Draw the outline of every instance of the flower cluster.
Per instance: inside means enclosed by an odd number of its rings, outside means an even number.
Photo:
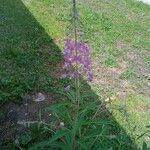
[[[77,41],[76,43],[72,40],[71,39],[67,39],[66,42],[64,52],[64,59],[65,61],[64,68],[68,70],[69,72],[67,75],[66,73],[66,77],[74,78],[78,78],[80,74],[82,74],[88,76],[88,80],[91,81],[93,80],[93,75],[91,70],[90,53],[90,49],[87,44],[83,43],[84,42]],[[73,68],[74,67],[76,68]]]

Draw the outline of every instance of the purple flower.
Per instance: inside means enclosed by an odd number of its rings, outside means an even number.
[[[69,85],[65,87],[64,90],[66,92],[70,91],[71,86]]]
[[[90,73],[89,76],[88,80],[90,81],[94,80],[92,79],[94,78],[92,73]]]
[[[79,72],[76,71],[72,73],[72,78],[75,78],[73,79],[78,78],[79,78],[80,75]]]
[[[61,79],[65,79],[67,76],[67,74],[62,74],[60,78]]]
[[[68,77],[74,78],[78,78],[79,77],[79,73],[84,72],[88,77],[91,82],[93,80],[93,76],[90,65],[91,65],[90,56],[90,49],[87,44],[84,43],[80,41],[77,41],[77,46],[74,41],[70,39],[67,39],[65,44],[64,55],[65,65],[64,63],[64,68],[71,72]],[[78,66],[77,70],[76,70],[72,72],[73,69],[72,68],[77,65],[75,64],[79,65]],[[76,50],[76,45],[77,47],[77,49]]]

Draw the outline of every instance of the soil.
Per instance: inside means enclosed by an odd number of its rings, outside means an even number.
[[[144,60],[145,56],[150,55],[148,52],[140,52],[137,50],[130,49],[129,52],[124,55],[124,57],[119,60],[118,61],[118,67],[110,67],[104,66],[103,62],[100,61],[99,57],[93,59],[92,67],[94,70],[94,80],[94,84],[99,87],[100,87],[106,91],[110,89],[112,89],[113,94],[120,97],[122,97],[120,98],[128,96],[130,94],[142,94],[149,97],[150,95],[150,70],[149,65],[148,67]],[[130,79],[126,79],[121,77],[121,76],[125,71],[129,71],[127,70],[132,70],[132,71],[135,75]],[[110,95],[104,95],[106,97]]]
[[[52,101],[52,97],[50,94],[44,93],[42,94],[45,96],[45,100],[38,102],[34,101],[35,98],[38,93],[30,93],[32,94],[27,94],[23,96],[22,97],[22,104],[20,105],[13,103],[12,102],[1,107],[1,114],[3,114],[3,117],[0,122],[0,143],[2,143],[8,141],[15,142],[16,139],[22,134],[27,131],[29,126],[36,123],[40,120],[39,115],[40,111],[42,115],[42,118],[41,116],[42,121],[47,122],[49,118],[49,112],[44,108],[46,108],[52,104],[53,100]]]

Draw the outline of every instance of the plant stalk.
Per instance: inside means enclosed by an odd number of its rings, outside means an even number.
[[[73,17],[72,15],[73,19],[73,22],[74,34],[75,50],[75,54],[76,58],[77,58],[78,54],[77,43],[77,37],[78,39],[77,34],[77,11],[76,4],[76,0],[72,0],[73,4],[73,15],[72,13]],[[77,108],[75,122],[75,126],[78,120],[78,118],[80,103],[80,88],[79,90],[80,86],[80,81],[78,76],[76,77],[75,75],[75,99],[77,103]],[[75,68],[76,74],[78,71],[78,64],[77,59],[76,60]],[[73,145],[73,149],[75,149],[76,146],[74,145],[76,145],[75,140],[75,136],[77,135],[74,135]]]
[[[75,48],[75,54],[77,59],[78,54],[77,43],[77,37],[78,39],[77,34],[77,11],[76,4],[76,0],[73,0],[73,20],[74,34]],[[79,77],[76,77],[75,80],[75,85],[76,93],[75,91],[76,95],[76,97],[75,95],[77,104],[78,108],[77,106],[77,112],[78,112],[80,104],[80,92],[79,88],[80,84]],[[75,71],[78,72],[78,64],[76,59]]]

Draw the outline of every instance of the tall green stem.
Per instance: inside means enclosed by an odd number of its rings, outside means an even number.
[[[77,11],[76,4],[76,0],[72,0],[73,4],[73,12],[72,16],[73,14],[72,18],[73,16],[73,21],[74,35],[75,49],[75,53],[77,59],[78,54],[77,43],[77,37],[78,39],[77,34]],[[77,110],[76,114],[75,123],[76,124],[78,120],[79,109],[80,105],[80,91],[79,87],[80,89],[79,85],[80,85],[79,77],[75,77],[75,91],[76,89],[75,93],[75,97],[77,104]],[[78,63],[76,58],[75,71],[78,72]],[[73,146],[73,148],[74,150],[76,146],[75,145],[75,136],[74,134],[74,138],[73,142],[74,140],[73,144],[74,142]]]
[[[73,21],[74,33],[75,47],[75,51],[76,59],[78,55],[77,44],[77,11],[76,4],[76,0],[73,0]],[[77,112],[79,110],[80,100],[80,92],[79,88],[80,82],[78,76],[76,79],[75,77],[75,81],[76,95],[76,101],[78,105]],[[75,68],[76,72],[78,71],[78,67],[77,58],[76,60],[76,64]]]

